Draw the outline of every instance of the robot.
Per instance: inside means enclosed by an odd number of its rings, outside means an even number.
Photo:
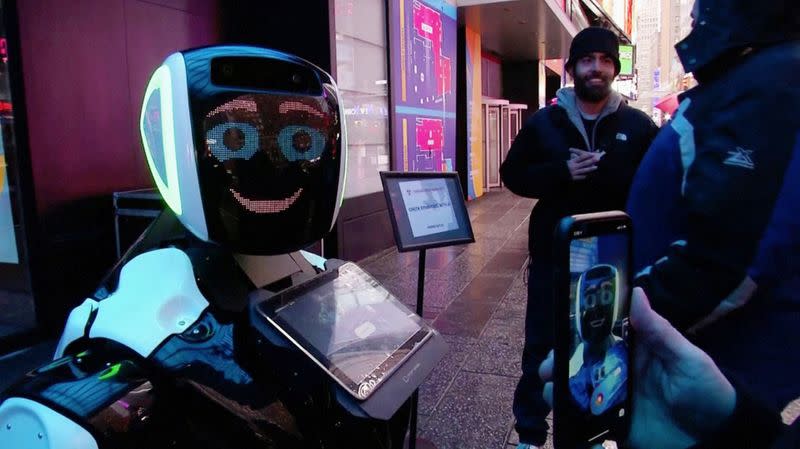
[[[575,325],[580,341],[570,361],[569,370],[570,376],[569,385],[573,401],[583,411],[590,411],[593,416],[601,415],[624,400],[626,393],[627,371],[627,349],[623,340],[612,333],[613,326],[617,320],[621,286],[618,271],[613,265],[599,264],[582,273],[578,279],[575,298]]]
[[[446,347],[441,337],[355,264],[321,258],[303,250],[331,231],[343,197],[347,147],[343,110],[335,82],[327,73],[300,58],[271,50],[242,46],[213,46],[171,54],[154,73],[146,89],[140,120],[143,148],[157,188],[168,206],[110,272],[93,295],[70,313],[52,363],[33,370],[0,397],[0,449],[194,448],[401,448],[409,422],[410,397],[444,354]]]

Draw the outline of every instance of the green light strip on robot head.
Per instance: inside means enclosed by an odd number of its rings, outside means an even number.
[[[349,163],[348,158],[348,143],[345,113],[341,98],[339,95],[338,87],[334,80],[332,83],[323,85],[328,89],[328,94],[333,95],[337,100],[340,129],[340,133],[339,138],[341,143],[340,148],[340,156],[344,161],[344,172],[341,176],[342,187],[337,200],[338,204],[337,206],[340,210],[346,193],[347,185],[347,168]]]
[[[147,87],[141,112],[140,121],[140,131],[148,164],[156,184],[167,205],[179,216],[182,214],[182,208],[178,177],[174,128],[172,86],[170,69],[163,64],[154,73]],[[144,127],[145,121],[146,107],[151,96],[156,90],[160,91],[161,122],[162,142],[166,175],[166,182],[159,174],[153,159],[152,150],[149,146]]]

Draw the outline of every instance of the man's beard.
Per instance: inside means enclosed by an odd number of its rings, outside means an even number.
[[[611,83],[602,75],[594,73],[590,73],[585,76],[575,80],[575,91],[578,98],[589,103],[597,103],[606,99],[611,94]],[[593,78],[600,78],[605,82],[601,85],[589,85],[589,80]]]

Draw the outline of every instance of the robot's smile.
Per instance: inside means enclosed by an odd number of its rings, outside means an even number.
[[[303,188],[299,188],[290,196],[283,199],[273,200],[256,200],[247,198],[234,189],[232,187],[230,190],[236,200],[247,210],[254,213],[278,213],[284,211],[293,205],[303,192]]]
[[[605,318],[599,318],[601,319],[594,320],[590,322],[591,327],[593,328],[597,328],[601,327],[604,323],[605,322]]]

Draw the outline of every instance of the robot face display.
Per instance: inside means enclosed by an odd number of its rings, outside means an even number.
[[[576,324],[583,340],[589,342],[599,342],[606,338],[610,335],[615,320],[619,286],[617,269],[609,265],[597,265],[582,273],[578,281],[576,300]]]
[[[176,76],[186,78],[184,103],[186,112],[171,108],[178,172],[176,185],[180,191],[178,195],[159,184],[158,158],[148,158],[158,186],[170,206],[186,227],[201,239],[218,243],[239,252],[250,254],[280,254],[300,249],[323,237],[334,224],[343,191],[346,141],[341,106],[335,84],[329,75],[307,62],[285,54],[257,48],[222,46],[182,52],[171,64],[169,57],[164,67],[178,67],[171,74],[173,87]],[[169,196],[180,198],[177,209],[169,200]],[[190,124],[183,130],[178,122],[184,120]],[[164,162],[168,167],[169,153],[164,150]],[[182,159],[193,162],[181,168]],[[167,127],[162,117],[161,128]]]
[[[250,252],[285,252],[295,249],[293,244],[285,245],[297,235],[318,235],[328,231],[336,202],[340,157],[338,145],[339,126],[337,105],[322,98],[285,95],[245,94],[226,100],[206,113],[203,119],[204,147],[198,154],[199,179],[206,205],[214,217],[207,217],[210,222],[216,222],[214,238]]]

